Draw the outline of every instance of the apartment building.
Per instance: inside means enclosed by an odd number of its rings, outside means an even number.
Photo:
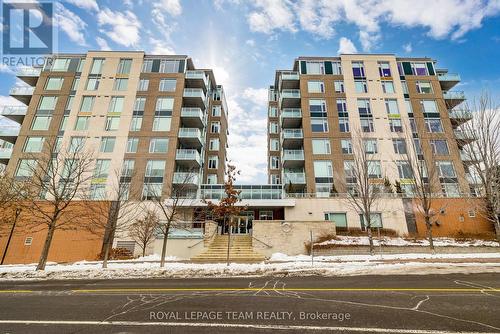
[[[25,104],[24,106],[7,106],[1,111],[2,115],[18,123],[20,127],[0,126],[0,139],[8,143],[0,151],[0,162],[7,165],[7,172],[18,177],[27,176],[24,165],[53,146],[55,155],[61,150],[79,146],[91,152],[96,159],[90,194],[93,199],[111,199],[106,195],[108,190],[120,182],[130,189],[130,193],[147,199],[158,192],[167,197],[174,187],[181,185],[187,196],[196,197],[202,184],[223,183],[226,160],[227,136],[227,108],[223,87],[217,84],[212,69],[196,69],[190,57],[182,55],[150,55],[140,52],[89,51],[85,54],[59,54],[48,57],[43,68],[21,69],[17,76],[29,86],[10,90],[10,95]]]
[[[360,136],[364,142],[364,148],[369,155],[374,182],[382,183],[386,178],[392,182],[399,179],[403,192],[411,195],[412,177],[408,172],[403,156],[410,145],[414,145],[422,162],[435,161],[437,167],[430,184],[434,187],[433,191],[447,197],[457,197],[475,192],[474,186],[468,184],[467,160],[462,151],[463,146],[474,140],[459,131],[457,127],[471,118],[471,113],[462,109],[461,104],[465,99],[464,93],[450,90],[460,81],[460,77],[436,66],[436,61],[429,58],[403,58],[388,54],[344,54],[337,57],[300,57],[295,60],[292,70],[276,70],[275,81],[269,89],[268,132],[268,175],[270,184],[282,184],[288,196],[302,196],[329,197],[334,192],[345,193],[354,187],[351,174],[353,159],[353,144]]]

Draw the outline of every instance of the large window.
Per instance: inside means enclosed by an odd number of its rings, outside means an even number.
[[[382,86],[382,88],[383,92],[387,94],[391,94],[395,93],[394,85],[393,81],[387,81],[385,80],[381,82]]]
[[[52,115],[36,115],[33,120],[31,128],[33,130],[41,131],[45,131],[49,129],[50,123],[52,119]]]
[[[326,222],[327,221],[331,221],[335,223],[335,227],[338,228],[347,228],[347,222],[346,213],[344,212],[325,212],[324,214]]]
[[[371,160],[369,161],[368,162],[368,174],[369,178],[382,178],[382,174],[380,161]]]
[[[326,105],[326,101],[322,99],[312,99],[310,100],[309,101],[309,109],[311,117],[326,117],[327,109]]]
[[[396,99],[385,99],[385,101],[386,111],[388,115],[398,115],[400,114],[397,101]]]
[[[308,92],[311,93],[324,93],[324,82],[322,81],[308,81]]]
[[[362,131],[363,132],[374,132],[374,126],[373,119],[371,118],[362,118],[361,120],[360,118],[360,123]]]
[[[138,85],[138,91],[147,91],[149,87],[149,79],[140,79]]]
[[[114,149],[116,138],[114,137],[102,137],[101,140],[100,148],[100,152],[105,153],[112,153]]]
[[[306,70],[307,74],[325,74],[324,66],[324,62],[319,62],[307,61],[306,64]]]
[[[49,77],[46,82],[45,90],[60,90],[64,81],[64,78],[60,77]]]
[[[417,81],[416,84],[416,89],[418,93],[423,94],[431,94],[433,93],[432,84],[428,81]]]
[[[42,96],[39,103],[38,110],[51,111],[52,111],[55,109],[58,98],[55,96]]]
[[[68,149],[69,152],[77,152],[81,151],[84,145],[85,141],[85,137],[71,137],[70,142]]]
[[[153,123],[153,131],[170,131],[171,123],[171,116],[173,108],[174,98],[158,98],[157,100],[154,120]]]
[[[364,142],[364,149],[366,154],[377,154],[378,152],[378,150],[377,139],[366,139],[362,141]]]
[[[452,161],[439,161],[435,163],[438,170],[438,173],[439,177],[446,178],[455,178],[456,174],[453,163]]]
[[[328,122],[327,118],[321,118],[311,118],[311,131],[313,132],[317,132],[317,133],[321,132],[323,133],[328,132]]]
[[[209,142],[209,150],[213,151],[217,151],[219,150],[220,142],[218,138],[211,138]]]
[[[121,176],[124,177],[132,177],[135,165],[135,161],[133,160],[124,160],[123,163],[121,171]]]
[[[98,89],[100,81],[100,77],[89,77],[87,81],[87,83],[85,89],[88,90],[93,91]]]
[[[370,100],[368,99],[358,99],[357,102],[358,111],[360,116],[367,115],[371,115]]]
[[[421,102],[422,108],[422,112],[427,113],[439,113],[436,102],[435,100],[422,100]]]
[[[423,76],[428,75],[428,70],[426,64],[427,63],[412,62],[411,64],[412,74],[415,75]]]
[[[212,107],[212,116],[215,117],[220,117],[221,115],[221,109],[222,109],[220,105],[217,105]],[[270,107],[269,114],[270,117],[277,117],[277,111],[276,107]],[[274,109],[274,113],[271,112],[272,109]]]
[[[340,80],[336,80],[335,82],[334,80],[334,88],[336,93],[343,93],[345,92],[344,81]]]
[[[114,83],[113,90],[118,91],[123,91],[127,90],[128,84],[128,79],[124,78],[116,78]]]
[[[104,59],[100,58],[94,58],[91,67],[90,74],[96,74],[94,75],[101,74],[102,72],[102,67],[104,63]]]
[[[214,169],[218,168],[218,156],[209,156],[208,161],[208,168],[210,169]]]
[[[219,121],[214,121],[216,122],[211,122],[211,133],[220,133],[220,129],[221,125]],[[271,123],[270,126],[270,133],[277,133],[277,123]]]
[[[128,138],[127,142],[126,153],[136,153],[137,151],[139,139],[137,138]]]
[[[109,175],[109,170],[111,162],[111,160],[107,159],[98,159],[97,161],[96,159],[96,164],[93,175],[93,178],[98,179],[106,179]]]
[[[389,120],[390,130],[392,132],[403,132],[402,122],[401,119],[391,119]]]
[[[341,139],[341,149],[343,154],[353,154],[353,148],[351,139]]]
[[[344,118],[339,118],[339,131],[342,132],[350,132],[350,130],[349,119],[346,117],[342,117]]]
[[[356,94],[357,93],[367,93],[368,91],[367,83],[366,80],[362,79],[358,79],[354,81],[355,87]]]
[[[139,115],[134,115],[131,120],[130,126],[130,130],[131,132],[140,131],[142,126],[142,124],[143,116]]]
[[[407,149],[405,139],[392,139],[393,143],[394,153],[399,154],[405,154],[407,153]]]
[[[432,149],[433,154],[438,155],[449,155],[449,149],[446,140],[430,140],[430,144]]]
[[[312,144],[313,154],[331,154],[331,148],[329,139],[312,139]]]
[[[161,60],[160,63],[159,72],[162,73],[176,73],[183,72],[181,67],[181,60]]]
[[[26,140],[25,145],[23,149],[24,152],[38,153],[42,151],[43,146],[45,139],[44,137],[28,137]]]
[[[391,77],[391,73],[390,66],[389,62],[384,62],[380,61],[382,62],[378,62],[379,72],[380,77]]]
[[[273,138],[271,139],[270,140],[270,150],[273,151],[278,151],[280,146],[279,139]]]
[[[438,118],[426,118],[424,120],[427,131],[431,133],[439,133],[443,132],[442,124],[440,119]]]
[[[352,62],[352,66],[353,76],[356,77],[365,77],[364,65],[362,61],[354,61]]]
[[[314,170],[314,174],[315,178],[332,178],[333,176],[333,166],[331,161],[329,160],[318,160],[320,161],[315,161],[313,162]]]
[[[270,168],[273,169],[278,169],[280,168],[280,164],[279,157],[275,156],[271,156],[270,159]]]
[[[170,92],[174,92],[176,89],[176,83],[177,83],[176,79],[161,79],[159,85],[159,91]]]
[[[20,159],[17,168],[16,173],[16,177],[31,177],[33,174],[37,164],[37,161],[32,159]]]
[[[165,161],[163,160],[148,160],[146,168],[145,175],[147,177],[163,177],[164,175],[165,165]]]
[[[168,138],[153,138],[150,140],[149,153],[167,153],[168,149],[168,145],[169,141]]]
[[[382,221],[382,214],[380,213],[371,213],[370,216],[370,227],[373,228],[383,228]],[[365,231],[367,226],[366,225],[365,220],[363,214],[361,214],[359,215],[360,219],[361,228],[364,232]]]
[[[337,99],[336,101],[337,109],[338,113],[347,113],[347,104],[346,99]]]
[[[131,69],[132,61],[132,59],[120,59],[118,66],[117,73],[120,74],[129,74]]]
[[[64,72],[68,70],[70,62],[70,59],[68,58],[56,58],[58,59],[53,59],[52,64],[51,70],[54,71],[62,71]]]
[[[410,164],[406,161],[397,161],[396,163],[398,171],[399,177],[401,179],[413,179],[413,173]]]
[[[124,101],[124,97],[112,96],[109,105],[108,112],[113,113],[120,113],[123,111]]]
[[[91,112],[93,108],[95,97],[93,96],[83,96],[80,108],[81,113],[82,112]]]
[[[114,131],[118,130],[120,121],[120,117],[112,116],[107,116],[106,119],[105,130],[108,131]]]

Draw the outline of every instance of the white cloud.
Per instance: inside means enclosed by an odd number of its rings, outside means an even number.
[[[161,9],[162,9],[172,16],[177,16],[181,14],[182,12],[182,7],[179,0],[161,0],[156,6]]]
[[[109,45],[106,40],[100,37],[96,37],[96,42],[101,50],[106,51],[111,49]]]
[[[269,34],[273,33],[276,30],[280,30],[294,32],[296,31],[294,20],[294,14],[292,9],[288,0],[256,0],[254,4],[256,10],[251,12],[248,17],[248,22],[252,31],[261,32]]]
[[[14,72],[9,66],[4,63],[0,63],[0,73],[13,74],[14,74]]]
[[[245,42],[248,46],[253,47],[256,45],[255,40],[251,39],[246,40]]]
[[[84,32],[87,26],[87,24],[76,14],[66,8],[60,3],[56,2],[55,5],[54,22],[55,26],[59,28],[67,34],[70,40],[82,46],[86,46],[87,44],[85,40]]]
[[[139,41],[139,31],[141,27],[141,24],[136,15],[128,10],[123,12],[110,10],[108,7],[99,12],[97,18],[99,27],[101,27],[100,32],[106,35],[116,43],[128,47],[136,45]]]
[[[412,47],[412,43],[410,42],[408,43],[403,45],[403,48],[404,52],[409,53],[411,53],[413,49]]]
[[[166,41],[153,38],[149,38],[149,41],[151,45],[150,52],[151,54],[160,55],[170,55],[175,54],[175,51],[164,42]]]
[[[357,50],[355,46],[351,40],[345,37],[341,37],[339,41],[339,45],[338,54],[342,54],[342,53],[346,54],[350,54],[357,53]]]
[[[268,90],[265,88],[258,88],[258,89],[249,87],[251,88],[249,88],[244,89],[242,97],[245,99],[261,107],[266,107],[268,102]]]
[[[66,2],[70,3],[80,8],[91,11],[99,11],[99,7],[96,1],[94,0],[66,0]]]

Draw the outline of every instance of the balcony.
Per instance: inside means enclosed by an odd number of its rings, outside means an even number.
[[[464,110],[452,110],[449,112],[449,116],[453,126],[457,126],[466,122],[472,119],[472,114],[470,111]]]
[[[280,90],[285,89],[296,89],[300,88],[300,81],[299,73],[295,71],[283,71],[281,72],[280,73]]]
[[[469,184],[481,184],[481,178],[478,176],[474,174],[469,173],[465,173],[466,180],[467,180]]]
[[[14,87],[10,90],[9,95],[15,98],[26,105],[29,105],[31,99],[34,92],[34,87]]]
[[[200,70],[188,70],[185,74],[185,84],[186,88],[200,88],[204,90],[206,93],[208,85],[208,81],[207,76],[205,72]]]
[[[35,87],[41,72],[41,68],[37,68],[24,66],[18,69],[16,75],[17,77],[29,85]]]
[[[279,101],[281,109],[290,108],[300,108],[300,90],[298,89],[283,89],[280,93],[279,97],[280,101]]]
[[[438,77],[442,90],[447,91],[452,88],[461,81],[461,79],[459,75],[454,73],[448,73],[444,71],[437,70]]]
[[[449,109],[456,107],[458,105],[464,101],[465,101],[465,93],[462,91],[447,91],[442,93],[446,104]]]
[[[286,108],[281,111],[280,119],[282,128],[297,128],[301,126],[302,122],[302,113],[300,108]]]
[[[199,183],[199,174],[197,173],[183,172],[174,172],[173,179],[173,184],[178,185],[180,185],[188,187],[197,187]]]
[[[183,106],[188,107],[198,107],[203,109],[204,110],[206,106],[205,107],[206,96],[204,90],[201,88],[184,88],[183,95]]]
[[[12,148],[0,148],[0,164],[2,164],[7,165],[12,155]]]
[[[284,173],[284,184],[291,184],[304,185],[306,184],[306,180],[305,173],[301,172],[303,173]]]
[[[471,156],[471,155],[466,152],[462,151],[460,151],[460,157],[464,164],[469,164],[475,162],[476,162],[475,158]]]
[[[19,135],[20,128],[16,126],[12,126],[4,125],[5,126],[0,126],[0,140],[2,140],[13,144],[17,141],[16,140]]]
[[[288,168],[298,167],[304,165],[304,152],[301,148],[297,150],[283,150],[282,153],[282,161],[283,167]]]
[[[204,141],[202,137],[202,133],[200,129],[196,128],[180,128],[179,130],[178,139],[179,137],[179,142],[185,147],[194,148],[198,149],[202,147]]]
[[[459,130],[455,129],[454,131],[455,137],[459,146],[460,147],[464,145],[468,144],[476,140],[476,138],[475,134]]]
[[[193,149],[177,149],[176,154],[176,161],[178,165],[187,167],[192,168],[197,168],[201,166],[201,158],[200,154],[197,150]]]
[[[202,109],[201,108],[197,108],[183,107],[181,110],[181,114],[182,124],[187,127],[190,128],[203,128],[205,125],[204,113]]]
[[[300,149],[303,145],[303,133],[302,129],[282,129],[281,136],[281,138],[282,148],[287,149]]]
[[[20,124],[22,124],[23,121],[26,115],[28,107],[26,106],[4,106],[2,110],[0,111],[0,115],[12,120]]]

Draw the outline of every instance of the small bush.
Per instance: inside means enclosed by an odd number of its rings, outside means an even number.
[[[133,255],[128,249],[124,248],[112,248],[109,255],[109,260],[125,260],[132,259]],[[104,252],[101,252],[98,256],[99,261],[104,259]]]

